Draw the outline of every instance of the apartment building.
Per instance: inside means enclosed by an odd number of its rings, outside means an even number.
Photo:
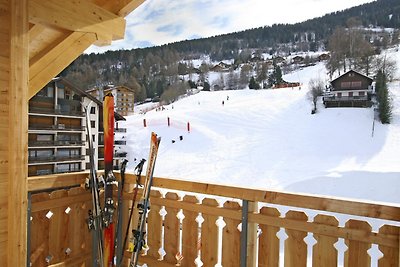
[[[90,124],[95,150],[95,158],[96,168],[101,169],[104,164],[104,147],[102,125],[102,103],[94,97],[81,90],[63,78],[55,78],[33,97],[29,102],[29,124],[28,133],[29,137],[28,150],[28,172],[29,176],[81,171],[87,169],[89,161],[86,128],[85,108],[89,105],[90,115]],[[123,116],[115,112],[116,121],[124,120]],[[120,140],[116,140],[119,152],[124,151],[124,147],[119,146]],[[122,158],[118,156],[114,164],[118,167]],[[126,133],[126,129],[115,128]],[[122,134],[121,139],[125,138]]]
[[[110,92],[113,94],[114,98],[115,111],[124,116],[128,115],[133,114],[134,110],[134,90],[125,86],[118,86],[109,85],[100,88],[96,88],[86,91],[90,94],[95,97],[99,100],[102,100],[105,95]]]

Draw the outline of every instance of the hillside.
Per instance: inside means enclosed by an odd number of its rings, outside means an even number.
[[[212,63],[210,66],[204,66],[201,71],[205,74],[212,65],[222,60],[231,60],[237,63],[248,61],[252,56],[258,56],[262,54],[286,56],[293,53],[326,50],[328,39],[337,27],[345,27],[350,18],[357,18],[358,23],[369,31],[367,38],[374,44],[376,50],[380,50],[399,41],[400,30],[400,2],[396,0],[380,0],[351,8],[340,12],[336,12],[300,23],[292,24],[279,24],[207,38],[183,41],[161,46],[139,49],[111,51],[101,54],[86,54],[81,56],[60,74],[70,80],[74,80],[79,87],[86,89],[111,83],[127,86],[134,89],[137,101],[142,101],[148,97],[161,96],[168,86],[179,80],[181,74],[179,63],[183,61],[188,62],[190,68],[190,61],[204,57],[209,58]],[[391,27],[390,33],[382,29]]]
[[[150,132],[155,130],[162,138],[155,174],[159,176],[248,187],[299,192],[400,203],[400,197],[398,193],[400,168],[398,157],[400,133],[400,86],[399,81],[390,84],[394,107],[392,125],[383,125],[376,121],[372,137],[373,110],[353,108],[327,109],[320,106],[318,114],[310,115],[311,104],[307,97],[307,81],[314,77],[325,78],[326,70],[322,63],[285,75],[286,80],[300,80],[303,84],[300,88],[256,91],[247,89],[232,91],[204,92],[185,98],[168,106],[162,111],[152,111],[127,117],[126,126],[129,132],[127,143],[130,163],[128,169],[133,170],[136,164],[134,159],[147,158]],[[189,134],[186,130],[187,121],[192,128]],[[171,127],[167,127],[167,116],[171,121]],[[147,121],[147,128],[143,128],[143,118]],[[394,54],[400,63],[400,52]],[[181,142],[179,136],[184,137]]]

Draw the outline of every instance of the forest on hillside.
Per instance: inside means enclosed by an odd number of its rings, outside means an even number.
[[[207,38],[183,41],[149,48],[127,50],[111,51],[101,54],[86,54],[82,55],[60,74],[75,83],[81,88],[85,90],[110,84],[124,85],[134,89],[136,101],[141,101],[149,97],[161,96],[172,85],[180,81],[183,74],[190,72],[193,68],[185,62],[207,56],[214,62],[230,59],[234,61],[236,65],[247,61],[252,57],[265,54],[286,56],[299,51],[313,51],[329,49],[329,40],[338,28],[346,29],[349,20],[356,21],[358,27],[367,28],[393,28],[390,38],[381,37],[372,41],[375,48],[382,49],[399,40],[400,18],[400,2],[396,0],[379,0],[374,2],[355,7],[342,11],[332,13],[297,24],[279,24]],[[206,73],[211,66],[204,62],[197,72]]]

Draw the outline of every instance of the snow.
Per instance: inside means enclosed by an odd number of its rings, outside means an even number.
[[[162,111],[153,110],[146,113],[128,116],[122,127],[128,128],[127,147],[129,164],[128,171],[133,171],[136,164],[142,157],[147,159],[151,132],[155,132],[162,138],[155,170],[155,176],[214,183],[267,190],[276,190],[392,203],[396,205],[400,203],[400,156],[400,82],[396,81],[390,84],[390,89],[393,99],[393,122],[388,126],[374,120],[373,108],[339,108],[325,109],[320,102],[317,114],[311,115],[311,103],[307,96],[308,81],[313,78],[319,78],[327,81],[327,72],[322,62],[284,76],[285,80],[302,82],[301,87],[271,90],[251,90],[247,89],[232,91],[202,92],[182,99],[168,106]],[[392,54],[400,63],[400,53],[393,50]],[[170,118],[171,126],[167,126],[167,118]],[[148,127],[142,127],[144,118]],[[187,131],[187,123],[190,123],[190,132]]]

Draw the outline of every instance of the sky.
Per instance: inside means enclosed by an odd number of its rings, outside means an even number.
[[[111,46],[101,47],[91,46],[85,53],[99,53],[109,50],[140,48],[160,45],[183,40],[207,37],[264,26],[268,26],[277,23],[295,23],[322,16],[328,13],[342,10],[373,1],[369,0],[284,0],[277,1],[267,0],[153,0],[146,0],[143,4],[126,17],[127,24],[125,36],[123,40],[114,41]]]

